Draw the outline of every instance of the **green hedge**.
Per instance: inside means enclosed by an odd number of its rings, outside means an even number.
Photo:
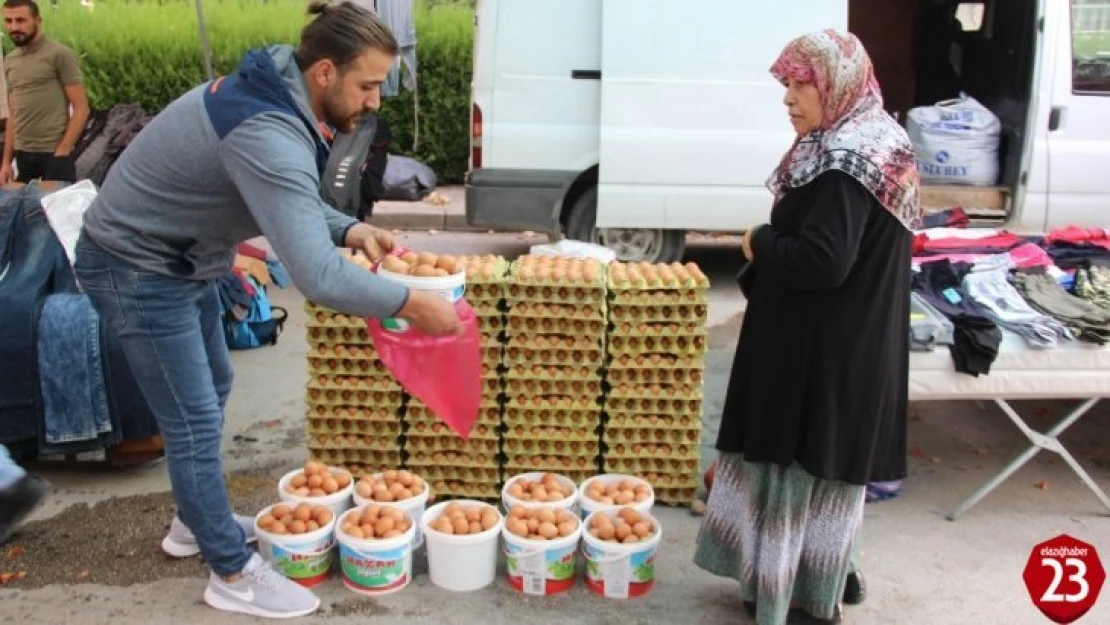
[[[156,112],[182,93],[205,80],[195,6],[192,0],[139,1],[99,0],[90,11],[73,0],[53,9],[47,1],[42,3],[45,32],[78,52],[90,99],[95,108],[107,108],[119,103],[138,102],[148,111]],[[382,115],[389,121],[394,136],[392,152],[417,157],[435,170],[442,184],[460,182],[467,168],[469,101],[473,31],[472,1],[422,0],[417,7],[419,110],[414,112],[413,94],[403,89],[401,95],[383,100]],[[231,72],[247,49],[271,43],[295,43],[307,17],[303,0],[205,0],[205,20],[213,54],[213,66],[216,74]],[[418,115],[418,138],[414,123]],[[414,153],[414,136],[419,142]]]

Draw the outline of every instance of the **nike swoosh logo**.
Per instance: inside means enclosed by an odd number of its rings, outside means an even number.
[[[253,589],[249,588],[242,590],[237,590],[227,586],[223,587],[224,592],[234,598],[247,603],[253,602],[254,596]]]

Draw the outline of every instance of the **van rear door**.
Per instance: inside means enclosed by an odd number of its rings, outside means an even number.
[[[847,0],[794,0],[785,3],[762,0],[701,0],[689,3],[658,0],[606,0],[602,3],[600,151],[597,228],[741,229],[766,218],[771,199],[764,182],[794,138],[782,102],[783,90],[768,73],[768,68],[788,41],[808,32],[826,28],[847,29]]]
[[[1105,227],[1110,223],[1110,126],[1107,122],[1110,117],[1110,5],[1073,0],[1069,3],[1048,2],[1046,25],[1056,31],[1056,53],[1051,61],[1054,65],[1052,105],[1044,121],[1048,129],[1048,210],[1043,229],[1047,230],[1072,224]]]

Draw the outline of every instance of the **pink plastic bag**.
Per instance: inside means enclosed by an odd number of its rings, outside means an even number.
[[[481,399],[481,357],[477,319],[471,307],[463,298],[455,303],[456,311],[465,330],[463,336],[437,337],[429,336],[412,326],[400,332],[384,329],[380,319],[365,318],[378,355],[387,368],[409,393],[423,402],[445,423],[464,440],[467,440],[477,418]]]

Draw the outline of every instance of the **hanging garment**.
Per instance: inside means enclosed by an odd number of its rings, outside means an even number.
[[[56,293],[45,297],[38,326],[37,354],[43,409],[43,423],[40,452],[51,453],[46,447],[87,441],[93,449],[117,442],[119,437],[113,437],[101,344],[100,321],[87,296],[82,293]]]
[[[913,290],[921,295],[954,324],[954,340],[950,348],[956,371],[977,377],[982,374],[988,374],[997,354],[1002,338],[1001,330],[989,317],[984,309],[964,292],[960,277],[952,263],[942,260],[923,264],[913,277]]]
[[[1033,269],[1016,272],[1014,276],[1014,284],[1023,297],[1035,308],[1062,321],[1077,331],[1078,339],[1104,346],[1110,339],[1110,310],[1106,310],[1091,302],[1067,293],[1056,281],[1053,277],[1042,271]]]
[[[1008,268],[998,267],[985,270],[974,270],[963,277],[963,285],[968,295],[981,305],[991,319],[1000,326],[1008,329],[1022,336],[1033,348],[1057,348],[1059,340],[1072,340],[1076,334],[1059,320],[1034,310],[1007,280]]]
[[[376,0],[378,16],[394,35],[400,48],[398,57],[381,88],[382,95],[388,97],[399,95],[401,86],[410,91],[416,91],[417,57],[416,53],[417,37],[413,12],[413,0]]]

